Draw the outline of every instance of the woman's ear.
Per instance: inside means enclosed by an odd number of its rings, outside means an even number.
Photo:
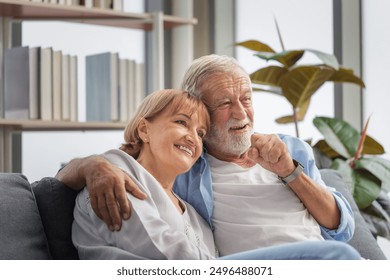
[[[148,127],[148,121],[144,118],[142,118],[139,123],[137,129],[137,131],[141,141],[145,143],[149,142]]]

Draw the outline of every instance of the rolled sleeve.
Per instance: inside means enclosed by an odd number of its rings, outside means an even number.
[[[336,201],[337,205],[340,210],[341,215],[340,219],[340,223],[337,229],[329,229],[321,226],[322,235],[326,239],[336,240],[339,241],[348,242],[352,238],[355,228],[355,224],[353,212],[349,204],[342,194],[336,191],[332,192],[332,193]]]

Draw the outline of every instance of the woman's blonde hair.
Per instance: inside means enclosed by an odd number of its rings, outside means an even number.
[[[143,143],[138,134],[138,127],[141,120],[144,119],[151,121],[162,113],[168,110],[172,115],[180,111],[186,111],[190,116],[196,112],[199,114],[199,118],[205,120],[206,129],[208,130],[210,126],[210,118],[206,107],[201,100],[182,90],[170,89],[166,89],[154,92],[147,96],[139,106],[135,113],[127,125],[124,132],[124,137],[125,143],[119,148],[135,158],[137,158],[140,152]]]

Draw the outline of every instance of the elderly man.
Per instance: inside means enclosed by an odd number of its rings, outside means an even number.
[[[233,58],[215,55],[208,55],[195,60],[186,71],[181,88],[203,100],[209,109],[212,125],[211,130],[205,137],[205,152],[191,170],[178,178],[175,184],[175,192],[195,207],[214,230],[215,241],[222,256],[245,250],[300,241],[329,239],[347,241],[351,238],[354,230],[353,214],[348,203],[340,193],[325,185],[316,166],[310,146],[299,139],[285,135],[263,134],[253,134],[253,116],[251,82],[248,74]],[[141,199],[145,196],[123,172],[98,155],[81,159],[74,159],[55,176],[73,189],[79,189],[87,185],[91,196],[91,202],[95,211],[109,226],[113,230],[119,230],[121,223],[120,213],[126,220],[130,215],[130,206],[125,195],[125,189]]]

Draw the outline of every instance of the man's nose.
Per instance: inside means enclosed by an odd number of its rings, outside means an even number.
[[[245,108],[240,102],[236,102],[232,107],[232,117],[236,119],[242,120],[246,118],[247,114]]]

